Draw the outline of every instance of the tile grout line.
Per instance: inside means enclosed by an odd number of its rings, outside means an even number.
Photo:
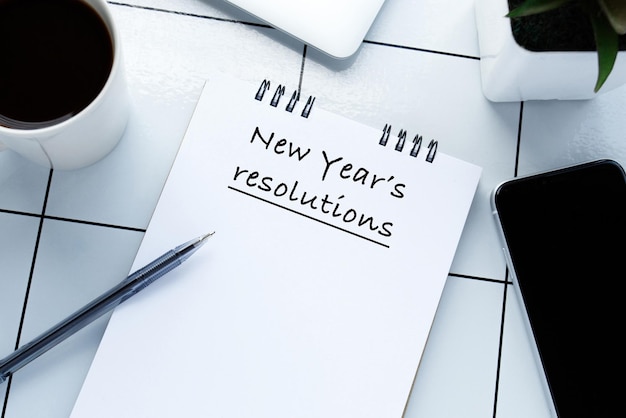
[[[251,26],[273,29],[273,27],[267,24],[234,19],[223,18],[193,13],[146,6],[129,4],[127,3],[111,1],[106,1],[111,5],[149,11],[172,14],[176,15],[222,22],[229,23],[233,23]]]
[[[496,418],[497,414],[497,404],[499,392],[500,376],[501,369],[502,353],[505,324],[506,307],[507,303],[508,285],[510,283],[508,280],[508,267],[506,273],[507,280],[503,287],[502,308],[500,330],[498,349],[495,384],[493,408],[493,418]]]
[[[49,220],[53,220],[71,223],[88,225],[114,229],[125,230],[146,233],[146,228],[133,227],[120,225],[103,223],[92,221],[68,218],[56,216],[51,216],[45,215],[44,218]]]
[[[388,43],[379,41],[363,40],[363,43],[374,45],[387,47],[391,48],[408,50],[412,51],[428,53],[443,55],[460,58],[475,60],[480,60],[480,57],[449,52],[445,51],[441,51],[416,47],[409,46],[405,45]]]
[[[497,361],[493,409],[493,418],[496,418],[497,414],[497,403],[499,394],[499,390],[501,366],[505,325],[505,319],[507,302],[508,286],[511,282],[509,279],[509,270],[507,266],[505,273],[505,285],[504,285],[500,330]],[[514,177],[518,177],[519,160],[521,145],[521,140],[523,121],[524,101],[520,101],[520,106],[516,148],[515,159]]]
[[[514,177],[518,176],[519,163],[521,144],[523,119],[524,101],[520,102],[519,120],[518,124],[517,141],[515,158],[514,173]]]
[[[507,284],[509,283],[505,278],[504,280],[478,276],[462,274],[458,273],[450,272],[449,271],[448,276],[456,278],[471,280],[478,281],[488,282],[498,284]]]
[[[33,255],[26,288],[22,310],[15,343],[14,350],[19,348],[29,298],[37,257],[46,211],[51,185],[53,174],[53,169],[50,169],[41,213],[37,235],[35,242],[35,246],[33,250]],[[0,417],[5,418],[13,378],[12,374],[7,381],[7,386],[2,411]]]
[[[64,217],[51,215],[42,215],[28,212],[11,210],[7,209],[0,209],[0,213],[4,213],[14,215],[29,217],[43,218],[49,220],[53,220],[71,223],[82,224],[101,227],[115,229],[132,231],[139,232],[146,232],[146,228],[135,227],[116,224],[112,224],[100,222],[84,220],[73,218]]]

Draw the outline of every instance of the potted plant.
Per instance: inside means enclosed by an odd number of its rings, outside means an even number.
[[[588,99],[626,83],[626,37],[622,36],[626,29],[626,0],[476,0],[476,8],[481,64],[481,77],[485,96],[492,101],[507,101],[561,99]]]

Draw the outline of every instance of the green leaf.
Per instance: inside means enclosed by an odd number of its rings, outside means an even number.
[[[572,0],[525,0],[522,4],[513,10],[509,12],[506,16],[512,18],[517,17],[521,17],[544,12],[549,11],[555,9]]]
[[[596,43],[598,56],[598,77],[594,91],[598,92],[612,71],[617,55],[619,48],[619,40],[618,35],[614,30],[605,14],[598,8],[595,10],[591,9],[589,14],[593,29]]]
[[[607,17],[613,28],[618,34],[622,35],[626,33],[626,1],[622,0],[598,0],[601,7]]]

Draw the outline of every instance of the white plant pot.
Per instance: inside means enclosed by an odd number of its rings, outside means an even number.
[[[598,93],[593,93],[598,73],[597,51],[556,51],[538,52],[530,51],[518,45],[512,34],[510,19],[504,16],[509,12],[507,0],[476,0],[475,6],[480,54],[481,77],[483,93],[489,100],[497,102],[558,99],[562,100],[589,99],[626,83],[626,51],[620,51],[611,74]]]

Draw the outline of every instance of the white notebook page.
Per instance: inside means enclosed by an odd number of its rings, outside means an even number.
[[[110,322],[74,410],[72,418],[123,417],[398,417],[402,416],[464,223],[480,177],[480,168],[437,151],[432,162],[427,162],[428,144],[424,143],[416,157],[411,156],[411,132],[401,152],[395,150],[395,129],[386,146],[380,146],[381,130],[359,124],[322,110],[323,104],[314,102],[307,119],[301,116],[306,100],[297,103],[292,113],[284,111],[291,94],[289,87],[276,108],[269,104],[277,84],[272,84],[261,101],[254,99],[258,87],[219,77],[207,82],[133,268],[139,268],[177,244],[213,230],[217,233],[190,260],[117,309]]]

